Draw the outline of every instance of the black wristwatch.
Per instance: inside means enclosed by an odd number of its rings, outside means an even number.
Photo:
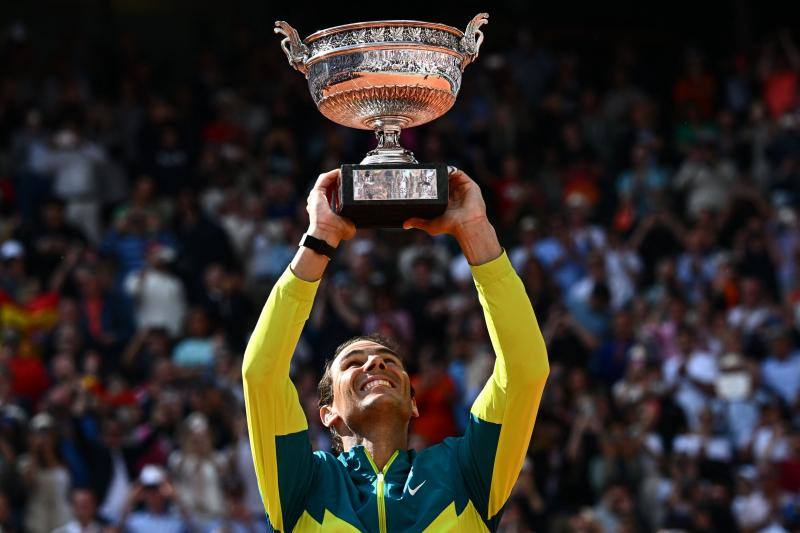
[[[301,246],[309,248],[319,254],[324,255],[330,259],[333,259],[336,249],[325,241],[317,238],[305,232],[299,244]]]

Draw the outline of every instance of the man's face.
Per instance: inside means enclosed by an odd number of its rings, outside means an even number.
[[[87,490],[77,490],[73,495],[73,508],[76,518],[83,523],[88,523],[93,519],[96,511],[96,507],[93,494]]]
[[[166,500],[162,492],[162,486],[158,484],[153,485],[145,485],[143,491],[143,498],[145,506],[150,513],[162,513],[166,504]]]
[[[418,416],[416,404],[411,395],[410,379],[399,356],[385,346],[369,340],[362,340],[347,346],[332,363],[331,372],[333,391],[333,405],[320,407],[320,415],[323,423],[327,428],[341,421],[351,430],[358,433],[363,424],[369,424],[377,416],[396,416],[408,420]]]

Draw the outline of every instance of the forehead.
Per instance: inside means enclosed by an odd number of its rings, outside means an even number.
[[[382,352],[386,353],[386,352],[394,354],[394,351],[383,345],[373,341],[367,340],[359,340],[349,345],[340,352],[336,358],[337,362],[350,354],[357,351],[361,351],[367,354]]]

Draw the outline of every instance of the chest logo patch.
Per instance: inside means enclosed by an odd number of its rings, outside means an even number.
[[[424,481],[414,488],[409,487],[408,491],[411,496],[414,496],[419,490],[426,482],[428,480],[424,480]]]

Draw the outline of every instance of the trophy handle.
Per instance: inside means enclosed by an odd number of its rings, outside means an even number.
[[[463,69],[477,58],[479,54],[479,50],[484,38],[482,31],[479,28],[488,22],[489,13],[479,13],[469,22],[462,38],[460,42],[464,57],[461,68]]]
[[[275,21],[274,33],[286,36],[281,42],[281,46],[288,59],[289,64],[297,70],[305,74],[308,72],[304,62],[308,59],[309,52],[308,48],[300,39],[296,30],[285,21]]]

